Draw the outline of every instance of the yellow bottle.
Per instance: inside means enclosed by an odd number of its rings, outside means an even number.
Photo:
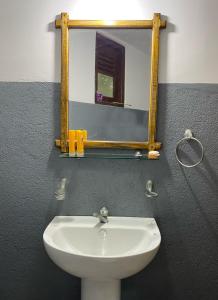
[[[76,130],[69,130],[69,156],[74,157],[76,156]]]
[[[84,155],[84,137],[83,130],[77,130],[77,157],[83,157]]]

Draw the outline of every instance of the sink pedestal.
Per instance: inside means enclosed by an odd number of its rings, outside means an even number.
[[[81,290],[81,300],[120,300],[121,281],[119,280],[102,281],[87,279],[82,279]]]

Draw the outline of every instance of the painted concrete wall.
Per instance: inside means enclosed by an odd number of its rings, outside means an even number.
[[[60,36],[54,28],[54,20],[56,15],[63,11],[68,11],[71,19],[151,19],[154,12],[160,12],[167,17],[169,23],[167,29],[162,31],[161,38],[160,83],[218,83],[218,60],[216,59],[218,51],[218,40],[216,39],[218,23],[217,12],[217,0],[211,0],[176,1],[170,0],[161,1],[135,0],[112,0],[108,1],[96,0],[88,1],[84,0],[66,1],[31,0],[27,1],[23,0],[14,2],[1,0],[0,36],[2,41],[0,49],[0,81],[60,81],[60,66],[59,62],[60,52]],[[5,25],[10,21],[10,26]]]
[[[217,278],[218,246],[218,184],[218,157],[216,153],[218,145],[217,135],[218,85],[161,85],[159,89],[160,101],[159,100],[158,139],[164,144],[159,161],[99,160],[87,160],[81,161],[59,158],[59,152],[54,146],[54,139],[59,136],[59,98],[60,88],[58,84],[46,83],[0,83],[0,196],[0,299],[5,300],[73,300],[80,300],[80,280],[63,272],[50,261],[45,252],[42,241],[42,235],[46,226],[55,214],[90,215],[104,205],[108,207],[112,215],[133,216],[155,216],[162,234],[162,242],[159,253],[156,258],[145,270],[130,278],[122,281],[122,300],[185,300],[217,300],[218,290]],[[192,128],[205,147],[205,157],[203,163],[194,169],[184,169],[179,166],[174,155],[175,145],[186,127]],[[57,201],[54,194],[62,177],[68,178],[65,201]],[[151,199],[145,197],[145,182],[149,179],[154,180],[156,190],[159,194],[159,198]]]

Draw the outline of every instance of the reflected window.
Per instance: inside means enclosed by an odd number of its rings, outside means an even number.
[[[100,34],[96,32],[96,55],[95,82],[95,103],[111,105],[116,106],[124,106],[124,85],[125,63],[125,47],[111,39]]]

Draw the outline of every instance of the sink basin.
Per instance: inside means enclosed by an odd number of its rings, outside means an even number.
[[[109,222],[105,224],[100,223],[97,218],[89,216],[58,216],[53,219],[44,232],[43,239],[46,250],[49,256],[55,264],[65,271],[71,274],[82,278],[82,300],[96,300],[100,299],[109,300],[120,300],[120,279],[131,276],[146,267],[156,254],[159,248],[161,237],[160,232],[154,218],[121,217],[108,217]]]

